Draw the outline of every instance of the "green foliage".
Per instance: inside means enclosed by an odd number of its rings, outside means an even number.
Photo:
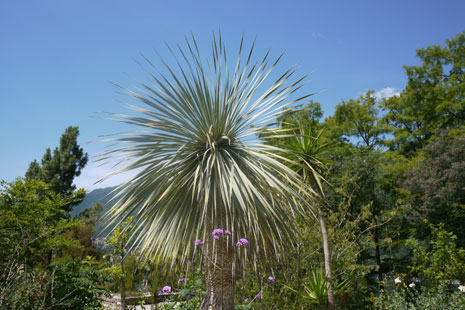
[[[127,251],[128,243],[135,227],[132,217],[128,217],[126,220],[119,225],[115,227],[113,231],[111,236],[107,239],[106,243],[112,247],[112,253],[118,257],[123,258]]]
[[[11,287],[8,292],[1,292],[5,298],[0,299],[0,308],[7,310],[44,310],[48,309],[65,310],[69,309],[82,310],[101,309],[101,301],[96,297],[108,293],[100,288],[102,284],[106,279],[100,268],[99,264],[91,260],[77,261],[69,261],[55,262],[47,266],[45,270],[41,271],[33,270],[25,270],[18,275],[15,285]]]
[[[107,280],[106,276],[98,263],[91,259],[82,261],[75,261],[53,262],[48,268],[54,277],[53,288],[50,298],[57,301],[63,299],[67,299],[67,305],[62,307],[56,307],[57,310],[74,309],[90,310],[101,307],[101,302],[96,298],[107,293],[101,288],[102,284]]]
[[[63,212],[62,207],[76,201],[70,198],[65,199],[58,194],[50,190],[44,182],[37,180],[23,180],[19,179],[11,183],[2,182],[0,192],[0,247],[3,258],[9,257],[15,261],[32,266],[44,260],[44,253],[53,249],[57,250],[80,246],[77,241],[66,238],[63,232],[77,225],[71,220],[62,218]]]
[[[76,224],[73,228],[69,230],[64,233],[65,237],[70,239],[79,241],[80,247],[66,250],[62,252],[62,256],[70,256],[73,258],[80,258],[82,259],[88,256],[92,256],[96,257],[101,255],[97,250],[94,243],[95,230],[97,222],[100,218],[100,214],[104,206],[98,203],[91,208],[86,210],[77,216],[74,220]]]
[[[407,245],[412,248],[412,262],[410,266],[411,272],[422,280],[423,285],[433,288],[441,283],[453,280],[465,281],[465,249],[457,248],[456,243],[457,238],[453,233],[449,232],[444,229],[444,224],[435,225],[429,224],[431,231],[430,241],[410,239],[406,241]]]
[[[284,285],[284,287],[289,289],[302,297],[307,300],[311,303],[324,304],[327,302],[328,289],[327,284],[327,280],[323,268],[321,268],[317,271],[313,270],[310,275],[308,280],[308,284],[304,284],[303,287],[304,291],[302,292],[296,290],[288,286]]]
[[[343,101],[336,106],[334,116],[328,118],[325,122],[331,136],[342,139],[345,143],[351,143],[355,138],[356,145],[365,150],[370,150],[383,145],[384,135],[390,130],[380,118],[381,108],[376,101],[373,91],[368,91],[357,99],[351,99],[347,101]]]

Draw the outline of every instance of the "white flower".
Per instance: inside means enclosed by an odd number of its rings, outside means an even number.
[[[398,277],[394,280],[395,284],[398,284],[402,282],[401,278],[399,277]]]
[[[458,288],[460,291],[465,292],[465,286],[464,285],[460,285]]]
[[[409,284],[410,289],[411,288],[414,288],[415,286],[415,282],[414,284],[413,282]]]

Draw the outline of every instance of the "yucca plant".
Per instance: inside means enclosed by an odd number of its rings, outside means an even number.
[[[304,290],[303,292],[294,289],[286,285],[283,286],[290,290],[303,298],[306,302],[318,304],[322,305],[326,304],[326,301],[328,293],[327,279],[323,268],[319,268],[317,271],[313,270],[310,275],[307,284],[303,284]]]
[[[271,76],[282,55],[272,62],[268,52],[259,61],[254,61],[254,43],[245,54],[242,37],[237,58],[233,63],[233,70],[229,70],[225,46],[220,36],[213,35],[211,56],[204,60],[201,56],[194,37],[187,39],[185,49],[178,46],[177,53],[170,49],[177,65],[173,66],[162,60],[166,72],[148,73],[148,80],[135,91],[116,85],[145,106],[130,106],[138,115],[108,114],[115,120],[140,127],[141,130],[114,136],[103,140],[115,142],[109,151],[102,155],[102,161],[116,159],[127,163],[115,173],[136,170],[136,175],[116,189],[115,203],[109,214],[110,225],[121,222],[129,216],[134,216],[137,228],[133,239],[144,255],[171,262],[180,257],[185,264],[200,247],[203,251],[206,277],[206,295],[202,303],[202,309],[234,309],[234,279],[237,262],[244,259],[268,259],[290,244],[294,237],[294,225],[290,225],[289,215],[300,211],[295,201],[303,191],[300,175],[283,163],[282,149],[261,143],[257,136],[270,125],[281,110],[308,96],[291,99],[302,85],[303,78],[294,79],[295,68],[289,69],[269,82]],[[218,228],[231,231],[233,235],[217,234],[218,240],[213,238],[212,231]],[[235,247],[240,238],[248,238],[248,246]],[[156,67],[146,59],[149,67]]]

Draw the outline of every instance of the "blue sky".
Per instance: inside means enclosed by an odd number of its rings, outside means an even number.
[[[55,147],[63,130],[70,125],[80,126],[79,142],[92,157],[100,153],[104,145],[85,143],[103,134],[118,132],[122,129],[111,122],[93,117],[96,112],[107,111],[116,112],[125,111],[119,100],[123,99],[108,82],[117,82],[129,88],[136,86],[134,79],[146,77],[134,60],[140,60],[143,53],[155,62],[159,59],[152,50],[164,51],[164,41],[173,44],[182,43],[186,34],[194,33],[200,45],[209,48],[213,32],[220,30],[227,45],[232,51],[236,51],[242,32],[249,42],[256,37],[259,54],[269,48],[277,54],[285,50],[284,67],[298,64],[300,74],[311,73],[306,91],[319,93],[312,98],[321,103],[326,115],[332,114],[335,105],[344,99],[354,98],[369,89],[392,94],[401,90],[406,81],[402,66],[419,64],[414,54],[416,49],[441,43],[465,29],[465,1],[374,1],[273,1],[201,1],[132,1],[104,0],[98,1],[48,0],[12,1],[0,0],[0,179],[11,181],[18,176],[22,176],[33,159],[40,159],[47,147]],[[95,163],[90,163],[76,183],[80,186],[92,190],[92,183],[107,172],[108,168],[97,167]],[[125,176],[109,179],[103,186],[119,183]]]

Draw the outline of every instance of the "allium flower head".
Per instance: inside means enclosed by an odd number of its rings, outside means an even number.
[[[214,235],[219,235],[223,234],[223,229],[219,228],[215,229],[214,229],[212,233]]]
[[[272,276],[269,276],[268,279],[269,281],[274,282],[275,280],[276,279]]]
[[[213,235],[213,237],[215,240],[219,240],[220,238],[220,236],[218,235]]]
[[[262,295],[261,294],[257,294],[255,297],[256,300],[258,300],[262,299]]]
[[[230,236],[232,234],[231,231],[227,230],[225,230],[224,233],[225,235],[229,235]]]
[[[204,243],[204,242],[198,239],[198,240],[195,241],[195,246],[203,245]]]
[[[179,279],[178,280],[178,284],[185,282],[185,278],[181,278]]]
[[[247,239],[243,238],[241,238],[236,244],[237,247],[243,246],[247,246],[249,242],[248,241]]]
[[[401,277],[397,277],[397,279],[396,277],[394,281],[396,285],[397,284],[398,284],[402,282],[403,281],[399,278]]]
[[[464,285],[460,285],[458,288],[461,292],[465,292],[465,286]]]
[[[171,291],[171,287],[169,286],[165,286],[162,288],[162,292],[165,293],[170,293]]]

